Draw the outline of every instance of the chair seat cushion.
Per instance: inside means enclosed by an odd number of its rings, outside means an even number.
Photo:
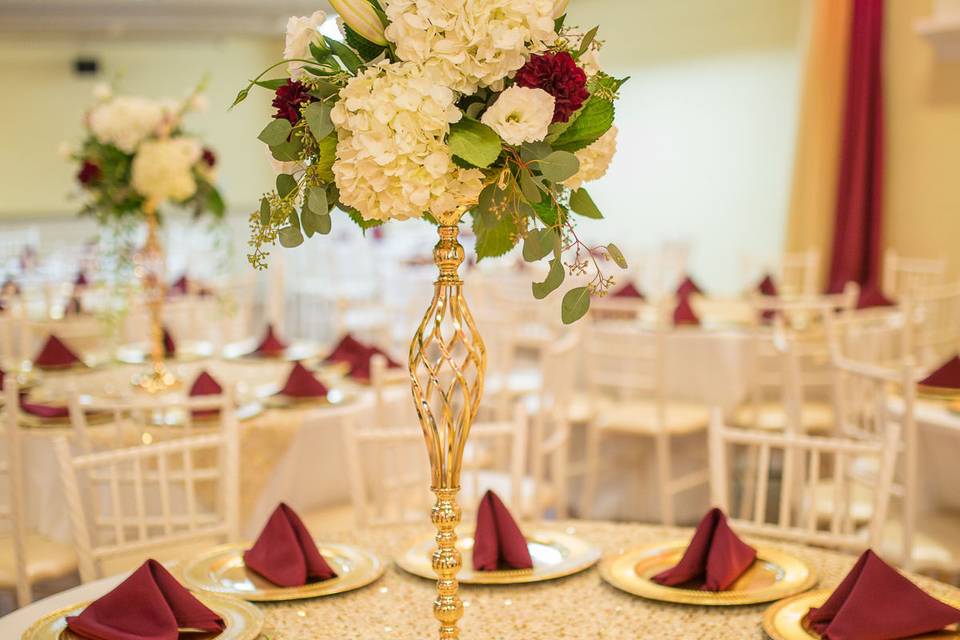
[[[748,428],[754,428],[769,431],[783,431],[786,426],[786,412],[783,404],[774,402],[764,402],[756,404],[746,404],[737,409],[732,419],[733,425]],[[833,407],[829,403],[807,402],[801,406],[801,422],[804,431],[810,433],[821,433],[831,431],[834,423]]]
[[[911,568],[916,571],[941,571],[952,573],[960,572],[960,513],[950,512],[935,512],[927,514],[918,514],[916,529],[913,539]],[[882,538],[881,553],[885,558],[900,559],[903,555],[903,517],[894,512],[884,525]],[[903,564],[902,559],[897,564]]]
[[[602,400],[597,407],[598,425],[607,430],[648,434],[652,435],[658,432],[657,402],[649,400]],[[696,403],[668,402],[665,406],[663,427],[669,434],[685,434],[705,430],[709,420],[709,407]]]
[[[27,575],[31,583],[72,575],[77,569],[77,561],[73,546],[52,541],[35,534],[28,534],[25,544],[25,550],[27,561]],[[0,540],[0,587],[11,588],[16,585],[16,571],[14,561],[13,538],[3,536]]]

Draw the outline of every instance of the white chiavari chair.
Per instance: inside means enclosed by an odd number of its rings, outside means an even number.
[[[379,526],[402,523],[423,522],[430,510],[433,500],[429,490],[430,472],[424,438],[419,425],[410,424],[385,428],[357,427],[345,432],[352,503],[357,526]],[[495,490],[510,508],[520,514],[526,497],[536,493],[533,479],[525,475],[527,451],[526,414],[521,409],[513,419],[505,422],[477,422],[470,430],[470,445],[495,450],[502,448],[510,452],[509,460],[502,469],[476,468],[466,464],[461,475],[461,492],[458,500],[465,513],[471,513],[486,489]]]
[[[871,441],[800,435],[789,430],[783,433],[765,433],[725,426],[719,410],[712,414],[709,433],[711,501],[729,514],[733,512],[737,470],[732,458],[736,449],[755,451],[759,462],[754,471],[752,509],[745,517],[731,519],[731,524],[738,532],[775,538],[807,544],[851,550],[880,546],[894,469],[898,432],[895,428],[888,431],[883,440]],[[869,486],[872,494],[873,513],[865,532],[850,510],[852,485],[858,481],[851,469],[853,459],[875,459],[877,474]],[[824,522],[815,506],[817,488],[825,478],[831,479],[833,507],[828,521]],[[779,485],[770,481],[776,477],[771,463],[778,458],[782,465]]]
[[[592,514],[600,470],[600,448],[602,438],[610,434],[627,435],[651,440],[655,448],[660,512],[663,522],[671,526],[674,522],[674,497],[707,483],[707,469],[698,470],[674,478],[671,447],[674,438],[706,431],[710,411],[706,406],[696,403],[673,401],[667,397],[664,388],[665,348],[666,329],[662,321],[654,330],[642,330],[638,325],[614,326],[594,325],[585,339],[584,360],[592,418],[587,428],[586,476],[584,490],[584,514]]]
[[[74,455],[66,437],[57,438],[54,445],[73,531],[81,578],[84,582],[128,569],[151,557],[164,561],[179,559],[200,548],[236,539],[238,530],[238,437],[232,402],[228,396],[205,396],[175,401],[137,400],[137,409],[146,413],[180,410],[189,416],[195,411],[219,411],[216,429],[200,434],[186,435],[131,447],[110,448]]]
[[[895,299],[914,293],[919,290],[943,283],[947,269],[947,260],[942,258],[938,259],[922,258],[909,258],[901,256],[893,249],[888,249],[885,253],[883,262],[882,283],[881,287],[884,294]]]
[[[0,480],[6,491],[0,498],[0,590],[14,590],[17,605],[23,607],[33,600],[33,585],[44,581],[73,575],[77,569],[76,556],[72,547],[55,542],[27,529],[27,505],[24,482],[24,465],[21,435],[16,408],[19,400],[19,390],[11,375],[6,377],[3,394],[6,405],[3,416],[3,441],[0,445]]]
[[[933,369],[960,352],[960,283],[946,285],[917,289],[902,297],[901,304],[904,320],[904,351],[912,356],[917,365],[922,368]]]
[[[753,290],[761,279],[766,275],[773,277],[779,294],[786,296],[811,296],[816,294],[819,288],[820,270],[820,251],[814,248],[810,248],[805,251],[783,254],[779,259],[765,259],[753,256],[741,256],[741,266],[742,276],[747,290]]]

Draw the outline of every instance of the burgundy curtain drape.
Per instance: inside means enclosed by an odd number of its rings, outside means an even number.
[[[884,0],[853,0],[853,6],[842,141],[829,286],[830,292],[840,292],[848,281],[855,281],[867,288],[879,286],[883,213],[884,152],[884,119],[882,71]]]

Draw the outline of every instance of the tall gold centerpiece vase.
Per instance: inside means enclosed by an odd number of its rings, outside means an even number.
[[[157,203],[151,199],[145,202],[143,211],[147,227],[146,239],[137,259],[136,272],[142,283],[144,302],[148,310],[150,326],[149,331],[149,369],[134,379],[134,385],[149,393],[162,393],[179,385],[179,380],[167,367],[164,361],[165,353],[163,333],[163,307],[166,294],[165,276],[166,256],[159,235],[159,222],[157,214]]]
[[[458,622],[463,614],[463,604],[458,594],[457,574],[461,566],[461,555],[456,546],[456,528],[461,519],[461,509],[457,502],[464,448],[481,400],[486,364],[486,350],[465,299],[459,269],[464,260],[464,250],[458,239],[460,220],[469,206],[438,217],[439,240],[432,253],[439,272],[432,301],[410,346],[409,363],[413,397],[429,454],[433,492],[436,498],[430,517],[436,528],[436,549],[432,557],[432,565],[437,577],[437,596],[434,602],[434,615],[440,623],[439,638],[445,640],[459,639]]]

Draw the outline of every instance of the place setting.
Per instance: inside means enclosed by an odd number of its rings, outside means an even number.
[[[283,361],[294,362],[314,359],[320,351],[316,345],[307,341],[300,341],[288,342],[282,339],[272,324],[268,324],[260,340],[251,339],[223,346],[222,355],[226,360],[235,360],[243,362]]]

